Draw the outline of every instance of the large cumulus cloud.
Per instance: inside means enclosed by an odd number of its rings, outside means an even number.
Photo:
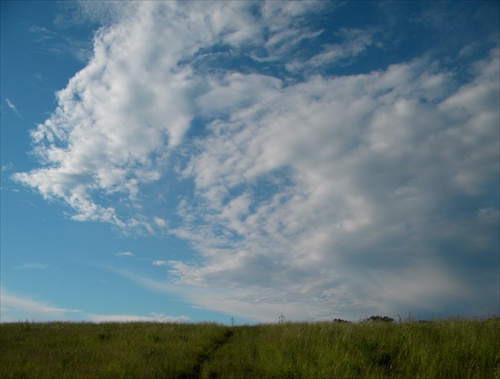
[[[159,228],[190,242],[201,258],[196,262],[169,261],[169,275],[178,282],[202,288],[203,297],[191,292],[191,300],[201,306],[226,311],[240,307],[242,313],[254,315],[276,312],[278,305],[299,317],[325,317],[414,310],[430,311],[472,309],[485,313],[494,312],[498,279],[496,270],[498,249],[499,99],[499,50],[496,44],[486,55],[464,59],[459,71],[428,54],[367,72],[334,75],[334,68],[348,65],[372,47],[387,48],[385,36],[376,28],[341,29],[336,35],[342,42],[325,44],[316,53],[303,54],[304,43],[317,40],[324,33],[306,22],[308,16],[328,6],[322,3],[200,3],[146,2],[135,5],[95,35],[93,59],[57,94],[58,106],[52,116],[31,133],[41,166],[29,172],[15,174],[15,179],[39,191],[45,198],[60,200],[74,210],[73,219],[104,221],[126,230],[139,229],[155,234]],[[164,185],[182,187],[175,199],[175,220],[146,208],[141,192],[150,187]]]

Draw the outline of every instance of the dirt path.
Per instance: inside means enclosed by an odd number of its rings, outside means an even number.
[[[200,378],[201,373],[204,363],[211,359],[214,353],[221,347],[228,342],[233,335],[233,330],[227,329],[223,336],[213,341],[213,344],[205,351],[200,354],[195,365],[192,368],[191,372],[181,375],[180,379],[195,379]]]

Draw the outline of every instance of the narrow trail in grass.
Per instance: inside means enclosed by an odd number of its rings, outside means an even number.
[[[221,338],[214,340],[214,342],[207,351],[201,353],[198,358],[196,363],[192,368],[191,372],[185,374],[181,376],[181,379],[192,379],[199,378],[201,374],[203,365],[210,360],[217,350],[223,346],[223,345],[227,344],[233,335],[233,330],[227,329],[223,336]]]

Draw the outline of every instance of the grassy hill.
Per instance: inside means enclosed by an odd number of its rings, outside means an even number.
[[[416,322],[398,323],[377,322],[367,323],[292,323],[229,327],[218,324],[107,323],[102,324],[80,323],[23,323],[0,324],[0,378],[252,378],[500,378],[500,318],[481,321],[453,320],[420,323]]]

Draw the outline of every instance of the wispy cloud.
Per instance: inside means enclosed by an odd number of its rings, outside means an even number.
[[[153,220],[157,227],[162,228],[168,227],[167,226],[167,222],[163,219],[159,217],[154,217]]]
[[[33,300],[23,295],[14,294],[1,287],[0,307],[1,322],[17,322],[20,320],[27,320],[41,322],[45,321],[64,320],[71,320],[73,314],[78,313],[80,320],[95,322],[161,322],[166,323],[185,322],[189,322],[190,318],[186,316],[171,316],[161,313],[151,312],[149,316],[122,314],[100,314],[86,313],[80,310],[62,308],[51,305],[49,303]]]
[[[125,278],[143,287],[159,293],[177,296],[181,295],[185,292],[182,286],[164,281],[157,280],[149,277],[143,274],[135,273],[130,271],[119,269],[112,267],[102,267],[105,269],[116,274],[120,275]]]
[[[160,313],[156,313],[152,312],[150,316],[128,315],[108,315],[90,314],[88,317],[90,321],[95,322],[151,322],[174,323],[178,323],[189,322],[190,318],[186,316],[168,316]]]
[[[130,252],[120,252],[113,254],[118,257],[129,257],[134,256],[134,254]]]
[[[341,65],[345,66],[351,63],[369,47],[377,42],[375,37],[380,34],[377,30],[371,29],[367,30],[353,29],[341,29],[338,34],[342,41],[340,44],[330,44],[324,45],[321,52],[312,56],[294,60],[285,65],[286,69],[293,72],[298,71],[303,71],[313,73],[319,69],[327,67],[331,70],[333,66]]]
[[[5,100],[10,109],[11,109],[15,112],[17,113],[18,112],[16,107],[7,97]]]
[[[21,117],[21,115],[17,108],[12,102],[10,99],[6,98],[5,97],[5,101],[8,107],[19,117]]]
[[[38,321],[59,320],[63,320],[68,319],[70,314],[83,312],[81,310],[69,309],[56,307],[47,303],[34,300],[9,292],[3,286],[0,290],[1,322],[7,322],[16,321],[25,319]]]
[[[87,63],[92,54],[92,45],[89,41],[83,40],[77,40],[66,35],[37,25],[31,25],[28,30],[32,33],[39,48],[43,50],[59,56],[64,55],[70,55],[83,63]]]
[[[371,71],[339,74],[333,68],[352,64],[371,49],[378,49],[379,29],[340,29],[332,40],[303,55],[299,47],[325,36],[324,30],[305,23],[330,3],[267,3],[143,2],[133,4],[133,17],[119,17],[112,27],[103,27],[95,36],[93,58],[58,94],[58,110],[31,134],[42,165],[38,169],[13,175],[15,180],[38,190],[46,199],[59,198],[74,210],[74,220],[107,222],[123,230],[137,230],[150,235],[169,233],[189,242],[200,258],[192,261],[157,260],[152,265],[168,267],[168,275],[189,291],[131,273],[120,273],[141,285],[156,291],[179,292],[198,306],[227,311],[234,307],[257,318],[285,308],[302,318],[349,317],[406,310],[457,309],[457,305],[483,313],[495,310],[497,297],[498,196],[499,152],[499,44],[482,47],[487,53],[466,59],[457,70],[429,53]]]
[[[38,263],[31,262],[29,263],[25,263],[21,265],[12,267],[15,269],[24,270],[46,270],[50,268],[51,267],[50,265]]]
[[[14,167],[13,163],[8,163],[6,164],[1,166],[1,172],[8,171],[12,170]]]
[[[93,194],[98,192],[109,196],[119,194],[128,196],[129,202],[137,202],[140,187],[157,182],[161,177],[161,171],[168,169],[167,163],[172,150],[179,146],[192,121],[198,112],[191,98],[206,91],[211,80],[194,74],[193,69],[180,63],[186,60],[196,62],[196,51],[222,42],[230,46],[256,46],[260,41],[260,35],[266,26],[264,22],[249,16],[250,4],[237,2],[208,13],[206,8],[207,4],[143,3],[136,11],[138,22],[127,21],[118,28],[114,27],[97,34],[94,44],[94,55],[89,65],[71,80],[67,88],[58,93],[59,111],[32,133],[33,140],[38,146],[36,150],[50,167],[15,175],[16,180],[38,189],[45,198],[61,198],[76,211],[74,219],[79,221],[90,220],[108,222],[123,228],[143,229],[151,234],[154,226],[162,228],[157,219],[152,222],[140,215],[120,216],[114,206],[102,206],[94,201]],[[124,37],[130,45],[126,48],[142,53],[127,58],[127,70],[118,70],[114,62],[122,61],[121,53],[109,47],[119,45]],[[190,28],[177,23],[169,8],[186,7],[186,15]],[[158,23],[154,22],[158,9],[164,7],[172,22]],[[156,38],[148,33],[182,36],[177,43]],[[152,64],[155,70],[143,77],[141,57],[150,57],[146,65]],[[147,31],[142,26],[152,22],[163,30]],[[82,92],[91,87],[96,97],[84,96]],[[59,146],[79,146],[74,149],[64,149]],[[284,22],[279,28],[286,28],[290,21]],[[200,16],[204,21],[198,23]]]
[[[164,266],[169,265],[169,261],[161,260],[155,260],[157,261],[153,261],[152,264],[156,266]]]

